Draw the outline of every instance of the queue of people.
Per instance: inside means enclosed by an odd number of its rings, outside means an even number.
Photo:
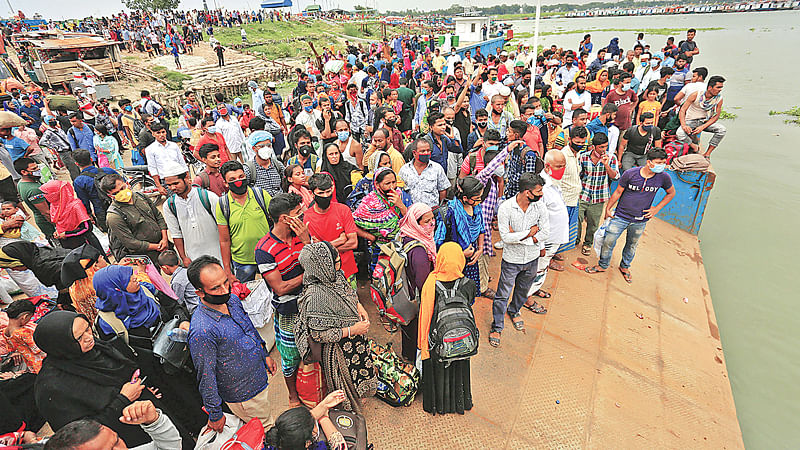
[[[13,156],[8,172],[19,176],[18,190],[45,239],[34,243],[20,236],[24,220],[10,210],[0,230],[0,267],[29,275],[38,284],[58,288],[58,309],[34,323],[30,305],[14,302],[3,315],[5,353],[18,353],[30,368],[34,408],[14,410],[50,424],[56,433],[46,448],[68,448],[69,435],[114,433],[130,447],[148,442],[190,449],[201,428],[222,432],[229,412],[245,421],[260,420],[274,448],[304,448],[324,438],[337,449],[344,443],[325,415],[333,407],[359,413],[382,384],[371,357],[368,335],[376,330],[357,294],[359,281],[375,282],[400,247],[406,294],[416,309],[409,320],[397,323],[381,318],[388,331],[401,330],[401,358],[421,368],[422,409],[431,414],[463,414],[473,407],[469,364],[478,340],[472,305],[478,300],[492,303],[492,318],[486,342],[494,349],[512,337],[505,332],[506,318],[516,332],[560,299],[543,288],[549,271],[563,271],[567,252],[575,248],[588,257],[597,228],[608,219],[597,264],[584,269],[588,275],[608,271],[617,240],[627,232],[618,272],[630,284],[637,245],[648,223],[676,194],[665,168],[673,155],[664,150],[672,141],[710,157],[726,133],[719,119],[724,78],[690,65],[698,44],[676,46],[653,54],[639,42],[624,58],[616,38],[587,66],[593,48],[588,34],[577,52],[551,47],[538,56],[525,46],[491,55],[440,56],[440,50],[415,36],[399,36],[372,44],[325,50],[325,58],[344,61],[340,72],[298,71],[296,85],[285,101],[272,83],[249,82],[255,114],[245,122],[242,101],[217,95],[214,104],[203,105],[188,91],[180,122],[190,150],[205,168],[195,174],[158,116],[163,109],[143,90],[140,102],[119,101],[122,127],[89,126],[81,112],[70,114],[70,144],[55,153],[70,153],[77,170],[72,182],[41,180],[43,163],[26,152]],[[261,278],[271,294],[278,358],[274,360],[238,296],[239,284]],[[165,202],[160,209],[151,197],[132,190],[130,182],[112,167],[116,139],[146,166]],[[188,357],[171,367],[152,355],[157,331],[168,324],[184,332]],[[311,411],[302,406],[297,379],[303,365],[318,362],[329,394]],[[445,307],[462,321],[467,354],[442,343],[442,332],[449,327]],[[292,409],[274,418],[267,390],[280,372]],[[42,118],[51,143],[62,134],[60,112]],[[0,130],[10,154],[16,145],[10,129]],[[96,226],[108,233],[109,251],[97,240]],[[704,153],[698,138],[702,131],[714,134]],[[667,194],[654,205],[659,189]],[[489,266],[499,257],[499,272]],[[8,401],[23,405],[23,396]]]

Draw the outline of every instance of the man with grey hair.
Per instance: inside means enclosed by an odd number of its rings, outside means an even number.
[[[547,236],[541,243],[536,275],[528,292],[528,299],[524,307],[531,309],[536,307],[536,298],[545,299],[550,298],[551,294],[541,288],[546,280],[549,267],[554,263],[554,270],[563,271],[563,267],[552,259],[560,245],[568,241],[569,219],[566,206],[559,186],[556,177],[560,178],[563,174],[566,164],[566,159],[563,153],[555,149],[551,149],[545,155],[545,164],[544,169],[540,174],[545,182],[542,191],[543,198],[548,214],[550,230]]]

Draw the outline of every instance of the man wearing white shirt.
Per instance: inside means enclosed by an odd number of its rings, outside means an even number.
[[[561,190],[557,183],[564,174],[566,163],[564,155],[559,151],[554,149],[547,152],[545,156],[545,166],[541,176],[545,181],[542,200],[547,208],[550,228],[547,238],[540,242],[540,254],[535,277],[528,293],[528,297],[548,298],[552,297],[550,293],[541,289],[546,279],[551,260],[561,244],[566,243],[569,239],[569,218]],[[537,304],[534,299],[530,298],[525,306],[532,308]]]
[[[571,124],[574,110],[580,109],[589,110],[591,103],[591,94],[586,89],[586,79],[583,75],[576,78],[576,84],[575,89],[570,91],[565,95],[563,105],[564,109],[562,127],[565,128]]]
[[[185,168],[188,173],[188,168],[182,154],[180,147],[175,143],[167,140],[167,133],[165,128],[160,123],[154,122],[150,129],[155,141],[145,148],[148,171],[154,180],[157,188],[161,195],[168,195],[168,191],[162,184],[163,177],[162,172],[172,164],[176,164]]]
[[[177,252],[183,263],[184,267],[188,267],[192,260],[204,255],[211,255],[221,260],[221,252],[218,229],[214,212],[219,200],[218,196],[214,193],[199,187],[193,187],[186,168],[179,165],[171,164],[162,172],[164,183],[174,194],[167,199],[163,208],[163,215],[173,239]]]
[[[486,100],[490,101],[495,95],[499,94],[503,84],[498,81],[498,71],[496,67],[490,67],[488,70],[488,80],[482,84],[481,92]]]
[[[559,68],[556,74],[556,80],[559,85],[566,87],[575,77],[579,71],[578,66],[574,64],[574,55],[571,53],[566,56],[565,61],[565,65]]]
[[[493,300],[493,321],[489,339],[490,345],[497,348],[500,344],[500,335],[504,327],[504,318],[506,314],[510,317],[516,330],[521,331],[525,330],[519,311],[526,303],[529,291],[537,272],[538,259],[541,251],[540,242],[544,242],[549,234],[549,216],[547,208],[541,200],[545,183],[541,176],[526,171],[519,177],[519,193],[500,204],[498,212],[498,229],[504,245],[501,264],[501,271],[495,296]],[[535,303],[528,309],[538,314],[545,314],[547,309]]]
[[[215,123],[218,132],[222,133],[226,145],[231,156],[237,159],[241,162],[250,159],[250,155],[245,155],[241,154],[245,151],[245,137],[239,121],[231,116],[227,105],[221,104],[218,108],[219,117]]]

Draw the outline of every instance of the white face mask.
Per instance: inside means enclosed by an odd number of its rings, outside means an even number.
[[[258,156],[263,160],[271,160],[274,154],[273,150],[271,146],[265,146],[258,149]]]

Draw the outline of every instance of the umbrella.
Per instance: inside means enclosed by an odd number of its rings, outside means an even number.
[[[326,62],[324,66],[324,73],[339,73],[344,66],[344,61],[340,60],[331,60]]]

